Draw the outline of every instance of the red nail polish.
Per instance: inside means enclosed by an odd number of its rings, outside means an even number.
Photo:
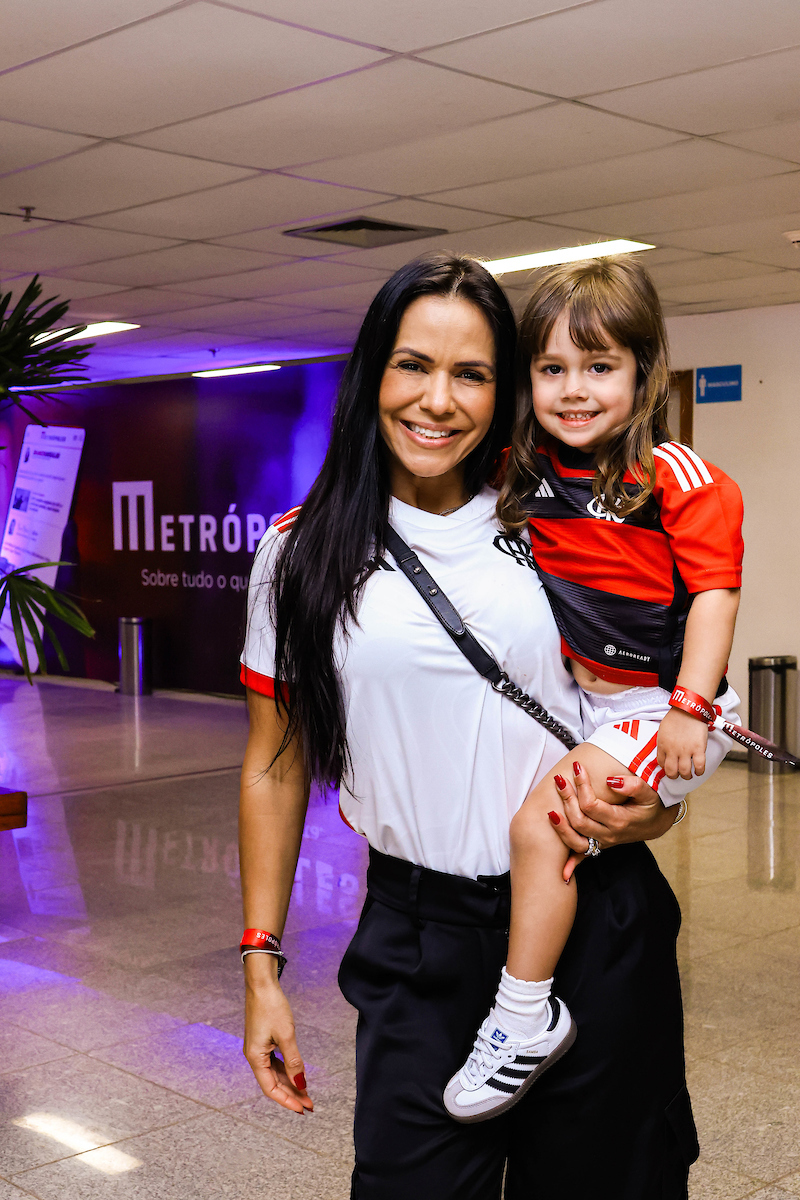
[[[610,777],[606,780],[608,787],[615,789],[621,789],[624,785],[624,779],[621,777]]]
[[[576,776],[580,776],[582,772],[581,771],[581,766],[576,760],[573,764],[573,771]]]
[[[298,1090],[302,1091],[306,1090],[306,1081],[304,1073],[300,1072],[293,1078],[293,1082],[295,1086]]]
[[[548,817],[554,825],[559,825],[561,822],[561,818],[556,812],[552,811],[548,813]]]
[[[560,774],[556,774],[554,777],[554,781],[558,789],[565,790],[566,786],[566,782]]]

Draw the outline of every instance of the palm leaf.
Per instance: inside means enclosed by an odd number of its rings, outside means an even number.
[[[42,342],[41,337],[60,327],[69,309],[69,301],[60,300],[56,297],[40,300],[42,289],[37,276],[33,277],[13,307],[11,292],[0,297],[0,410],[11,405],[18,407],[36,422],[40,421],[20,399],[27,395],[38,401],[55,399],[48,389],[62,384],[82,381],[85,377],[86,366],[83,361],[93,348],[93,343],[67,343],[67,339],[78,330],[84,329],[85,325],[71,326]]]
[[[46,672],[44,640],[50,641],[63,669],[68,671],[68,663],[61,644],[47,618],[48,613],[85,637],[94,637],[94,631],[80,607],[72,597],[51,587],[30,573],[37,569],[73,565],[65,562],[40,562],[13,569],[0,577],[0,617],[8,605],[17,648],[28,683],[33,683],[25,628],[37,654],[39,671]],[[41,634],[37,622],[42,624]]]

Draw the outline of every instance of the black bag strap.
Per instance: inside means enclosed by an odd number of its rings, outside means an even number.
[[[495,659],[475,638],[452,603],[421,562],[417,555],[391,526],[387,524],[384,537],[385,545],[396,561],[400,569],[413,585],[459,649],[482,677],[489,681],[494,689],[507,697],[557,738],[570,750],[578,744],[569,730],[562,725],[542,706],[515,684],[501,668]]]

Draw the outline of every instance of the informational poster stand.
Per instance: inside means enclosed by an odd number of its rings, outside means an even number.
[[[54,562],[59,560],[64,531],[71,509],[85,436],[84,429],[31,424],[26,428],[0,547],[0,574],[37,562]],[[16,661],[21,663],[10,615],[6,607],[0,618],[0,637]],[[50,586],[55,584],[57,567],[50,567],[33,573]],[[31,661],[37,660],[33,646],[29,641],[28,650]]]

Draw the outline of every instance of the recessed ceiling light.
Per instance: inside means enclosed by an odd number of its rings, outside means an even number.
[[[529,254],[486,262],[484,265],[491,274],[497,275],[526,270],[547,265],[552,265],[637,251],[655,249],[654,245],[623,239],[614,240]]]
[[[788,231],[783,234],[784,237],[793,244],[796,248],[800,248],[800,230],[796,230],[792,231]]]
[[[274,364],[259,364],[254,365],[208,370],[196,371],[191,373],[193,377],[208,378],[279,370],[281,366]]]
[[[283,231],[285,236],[325,241],[362,248],[373,248],[445,234],[447,230],[439,228],[416,226],[364,217],[357,217],[349,220],[321,225],[297,228]]]

